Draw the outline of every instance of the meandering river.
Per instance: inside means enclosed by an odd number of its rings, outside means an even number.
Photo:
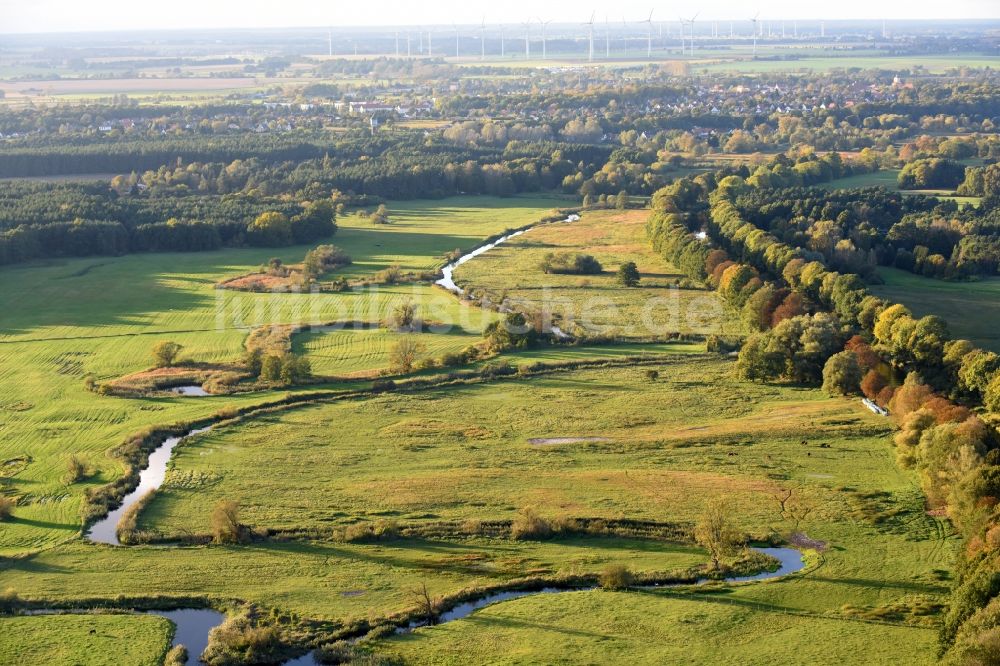
[[[172,451],[185,439],[211,429],[206,427],[168,438],[150,454],[147,466],[141,471],[138,486],[124,497],[120,506],[91,526],[85,537],[94,542],[121,546],[117,534],[117,525],[122,515],[150,490],[159,488],[164,481]],[[174,645],[182,644],[187,647],[193,661],[207,647],[209,631],[224,621],[225,616],[217,611],[205,609],[182,609],[171,611],[149,611],[173,621],[176,627]],[[596,588],[568,588],[549,587],[531,591],[503,591],[457,605],[442,613],[438,620],[439,624],[466,618],[479,609],[498,603],[540,594],[551,594],[590,590]],[[726,578],[727,582],[741,582],[760,581],[782,577],[800,570],[805,566],[801,551],[789,548],[756,548],[761,552],[776,558],[782,563],[777,570],[750,576]],[[442,268],[443,277],[435,283],[460,296],[466,292],[454,282],[453,275],[457,267],[509,240],[545,223],[540,223],[531,227],[513,232],[476,248]],[[310,666],[317,663],[310,653],[287,663],[287,666]],[[185,395],[203,395],[199,387],[182,387],[177,393]],[[399,631],[411,631],[427,623],[414,622]],[[571,215],[561,222],[572,222],[579,219],[579,215]],[[552,329],[558,335],[565,335],[560,330]],[[705,584],[707,579],[694,584]]]
[[[102,519],[92,525],[86,534],[88,539],[95,542],[116,545],[121,545],[117,535],[117,525],[122,515],[148,492],[161,486],[164,481],[168,464],[174,449],[183,439],[206,431],[211,428],[194,429],[182,435],[168,438],[149,455],[147,466],[140,473],[138,486],[124,497],[121,505]]]

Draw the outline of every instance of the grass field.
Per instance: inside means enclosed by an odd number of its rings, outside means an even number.
[[[640,338],[673,332],[692,333],[740,333],[722,316],[721,301],[703,288],[678,288],[677,283],[686,279],[679,271],[666,263],[652,251],[645,236],[645,223],[649,212],[644,210],[586,212],[578,222],[542,226],[515,238],[455,270],[455,282],[467,290],[486,293],[495,303],[507,298],[525,309],[551,312],[566,331],[579,334],[601,334]],[[576,252],[593,255],[603,266],[603,274],[582,276],[545,274],[540,267],[544,256],[552,252]],[[642,276],[639,288],[626,288],[617,284],[615,274],[618,266],[627,261],[635,261]]]
[[[885,663],[926,663],[935,634],[932,619],[907,610],[943,598],[954,546],[943,521],[926,515],[915,478],[896,467],[886,436],[888,426],[853,401],[829,399],[816,390],[741,384],[730,378],[728,361],[680,356],[659,368],[661,378],[651,384],[640,368],[581,370],[540,377],[298,409],[205,435],[177,449],[166,489],[142,516],[147,525],[170,531],[205,531],[208,507],[220,496],[240,500],[245,522],[257,526],[336,526],[355,521],[398,520],[405,524],[436,520],[511,516],[518,507],[533,503],[543,515],[634,517],[689,521],[709,497],[725,493],[735,500],[742,526],[758,532],[791,528],[778,515],[771,493],[778,487],[794,486],[801,501],[815,507],[799,528],[830,545],[806,574],[778,583],[742,586],[728,595],[679,599],[626,595],[620,603],[610,595],[559,595],[499,606],[445,627],[424,630],[380,648],[441,662],[453,661],[475,632],[500,662],[550,661],[547,640],[563,635],[574,650],[616,644],[642,663],[652,663],[700,640],[708,626],[711,638],[689,655],[692,663],[709,663],[712,645],[748,645],[783,652],[772,632],[844,663],[871,663],[850,646],[885,637]],[[640,571],[665,571],[705,561],[698,549],[595,538],[532,542],[454,537],[443,541],[410,540],[369,545],[334,543],[264,543],[238,547],[118,548],[70,543],[9,565],[3,580],[25,597],[67,600],[93,594],[204,594],[213,599],[242,598],[316,617],[355,618],[407,609],[408,590],[424,581],[436,595],[527,574],[596,571],[613,561]],[[638,621],[656,635],[679,636],[680,644],[643,643],[628,626]],[[530,443],[531,438],[600,436],[611,440],[551,445]],[[848,609],[857,608],[894,626],[861,624]],[[604,602],[618,609],[598,619],[592,611]],[[548,619],[525,625],[519,619],[524,612]]]
[[[954,201],[960,208],[966,206],[978,207],[981,203],[981,197],[967,196],[956,196],[952,190],[900,190],[898,184],[899,169],[884,169],[876,172],[861,174],[838,179],[818,185],[818,187],[829,189],[850,189],[880,186],[890,191],[898,191],[904,194],[933,196],[943,201]]]
[[[52,666],[116,666],[120,664],[139,666],[158,666],[170,645],[170,640],[173,630],[169,620],[155,616],[126,615],[61,615],[0,618],[0,664],[46,664]]]
[[[934,637],[931,631],[894,626],[878,626],[821,617],[790,615],[779,608],[762,611],[737,599],[689,599],[656,592],[589,592],[535,596],[489,607],[464,620],[379,642],[378,651],[423,664],[464,664],[469,663],[516,664],[577,662],[570,655],[612,655],[622,664],[770,664],[788,662],[815,664],[933,664]],[[872,650],[875,645],[893,647],[887,652]]]
[[[471,339],[494,315],[459,303],[451,295],[426,285],[408,285],[342,294],[252,294],[213,289],[218,280],[254,269],[274,254],[289,262],[300,261],[308,247],[277,250],[233,249],[207,253],[138,255],[67,260],[5,268],[0,273],[6,289],[0,290],[0,351],[0,380],[6,388],[0,406],[0,461],[10,461],[16,476],[2,479],[1,491],[20,498],[15,520],[0,523],[0,554],[12,554],[45,547],[77,535],[81,493],[115,479],[122,471],[105,453],[142,426],[205,416],[225,405],[261,401],[261,395],[225,398],[128,400],[98,396],[83,390],[84,375],[93,374],[101,381],[140,370],[151,365],[149,350],[156,341],[170,339],[184,345],[184,359],[207,362],[231,360],[239,354],[250,326],[273,323],[321,323],[348,319],[381,322],[394,304],[411,298],[422,303],[426,316],[458,323]],[[444,262],[441,255],[458,247],[471,248],[487,235],[536,220],[561,201],[547,198],[520,197],[511,199],[459,198],[435,202],[401,202],[391,206],[394,224],[379,227],[348,216],[332,241],[346,248],[356,262],[347,271],[353,276],[364,276],[395,263],[407,270],[429,270]],[[83,454],[98,471],[89,481],[68,486],[61,481],[69,453]],[[369,345],[357,344],[338,363],[363,370]]]
[[[780,484],[768,478],[773,468],[788,476],[805,423],[815,444],[828,438],[842,448],[858,429],[886,433],[847,403],[827,400],[818,392],[739,384],[729,376],[731,364],[708,357],[681,356],[660,368],[659,381],[645,380],[643,368],[583,370],[520,382],[504,382],[312,407],[206,434],[177,449],[164,489],[143,515],[142,524],[173,534],[207,532],[210,508],[222,498],[239,500],[247,524],[263,527],[318,527],[389,518],[408,521],[510,517],[522,506],[533,505],[552,513],[582,516],[694,519],[706,497],[727,491],[758,508],[747,515],[748,525],[769,519],[768,497]],[[843,484],[859,482],[844,455],[824,456],[823,473]],[[532,439],[601,437],[607,440],[560,445],[532,443]],[[262,479],[260,469],[273,473]]]
[[[932,314],[942,317],[948,324],[953,336],[967,339],[986,349],[1000,353],[1000,279],[992,278],[970,282],[951,282],[932,279],[897,269],[883,267],[878,270],[886,284],[871,287],[876,294],[892,301],[904,304],[917,316]]]
[[[219,279],[252,270],[275,251],[227,250],[222,252],[75,260],[4,269],[0,329],[0,380],[7,387],[0,410],[2,491],[20,498],[13,520],[0,523],[0,556],[0,586],[25,598],[72,604],[82,599],[194,595],[220,606],[237,599],[301,616],[336,622],[378,618],[413,608],[413,589],[425,584],[435,597],[524,577],[595,573],[612,563],[645,573],[675,572],[706,564],[708,554],[691,544],[592,536],[521,542],[466,533],[352,544],[319,536],[352,525],[393,521],[410,528],[506,519],[528,505],[547,518],[635,518],[691,525],[711,497],[728,496],[740,527],[759,536],[802,531],[825,547],[808,553],[809,569],[786,580],[696,592],[572,593],[532,598],[488,608],[464,620],[376,643],[373,648],[421,663],[549,663],[609,654],[638,663],[803,660],[813,663],[873,663],[862,647],[878,642],[884,663],[929,663],[938,617],[927,610],[945,598],[955,546],[945,521],[928,515],[915,476],[895,466],[887,422],[852,401],[795,386],[740,383],[732,373],[733,362],[694,343],[557,346],[509,353],[514,364],[663,354],[642,364],[584,368],[325,403],[259,415],[186,440],[175,451],[164,486],[140,516],[140,526],[175,536],[208,533],[210,510],[220,498],[240,502],[240,521],[253,527],[310,531],[313,539],[267,540],[232,546],[110,547],[78,539],[81,495],[122,473],[106,452],[140,426],[206,417],[225,405],[250,405],[276,396],[268,393],[224,397],[121,399],[85,392],[84,374],[113,377],[146,367],[153,342],[174,338],[193,361],[232,359],[252,323],[381,319],[402,298],[426,298],[427,319],[480,317],[447,334],[421,334],[437,354],[474,340],[490,317],[439,289],[408,285],[339,294],[244,294],[213,289]],[[464,266],[458,282],[533,299],[542,283],[537,256],[555,248],[592,253],[606,266],[601,277],[554,279],[553,293],[573,303],[604,297],[634,322],[649,295],[680,292],[682,299],[713,298],[708,292],[668,288],[678,276],[646,248],[643,211],[590,213],[577,223],[538,228]],[[394,263],[416,272],[440,266],[443,253],[539,218],[557,199],[463,199],[390,205],[391,226],[379,227],[349,216],[333,240],[355,258],[344,274],[361,278]],[[117,617],[96,628],[89,618],[0,618],[0,661],[29,634],[39,662],[91,664],[110,653],[120,663],[158,663],[170,626],[156,618]],[[293,342],[323,373],[350,374],[383,367],[391,335],[381,330],[347,330],[300,334]],[[89,481],[68,485],[61,480],[69,452],[83,453],[98,471]],[[613,284],[612,271],[625,259],[637,260],[645,286],[627,291]],[[805,513],[795,522],[780,514],[774,493],[789,487]],[[288,263],[300,260],[305,247],[276,252]],[[717,330],[724,313],[715,311],[703,330]],[[87,646],[77,662],[65,646]]]

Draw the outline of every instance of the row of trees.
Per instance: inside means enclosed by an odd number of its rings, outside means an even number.
[[[1000,357],[978,349],[966,341],[952,339],[939,317],[914,318],[905,308],[870,295],[858,276],[833,273],[821,261],[808,261],[803,250],[788,245],[743,219],[732,200],[747,184],[728,175],[720,178],[709,196],[712,206],[707,228],[723,248],[712,250],[689,232],[700,218],[684,207],[676,192],[653,198],[657,206],[651,220],[654,246],[667,251],[668,260],[701,255],[705,264],[687,263],[692,275],[702,277],[715,284],[721,296],[734,305],[765,304],[769,309],[783,290],[798,295],[804,307],[814,312],[787,317],[756,318],[760,331],[747,339],[736,365],[745,378],[764,380],[778,378],[822,384],[832,393],[862,393],[889,409],[900,430],[895,439],[900,463],[918,470],[931,505],[944,507],[967,538],[963,565],[941,636],[956,663],[973,654],[981,654],[990,639],[1000,592],[995,583],[1000,577],[1000,459],[997,434],[980,417],[954,400],[1000,409]]]

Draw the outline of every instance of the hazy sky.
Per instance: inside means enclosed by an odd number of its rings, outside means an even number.
[[[700,19],[747,19],[759,10],[762,18],[778,19],[901,18],[923,19],[942,18],[1000,18],[1000,0],[958,0],[927,2],[908,0],[845,0],[810,2],[799,0],[744,1],[726,0],[661,3],[627,0],[582,3],[577,0],[504,0],[500,2],[413,0],[346,1],[342,0],[169,0],[165,3],[131,0],[0,0],[0,33],[109,30],[250,27],[334,26],[479,23],[485,13],[488,23],[517,23],[536,17],[558,21],[586,21],[594,10],[601,21],[607,13],[613,21],[621,21],[623,15],[630,21],[643,20],[655,6],[654,20],[676,20],[679,11],[689,15],[701,9]]]

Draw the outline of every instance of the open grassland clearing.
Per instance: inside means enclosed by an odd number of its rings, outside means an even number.
[[[0,662],[7,664],[45,664],[49,666],[116,666],[120,664],[139,666],[159,666],[169,646],[173,628],[168,620],[154,615],[94,615],[49,615],[0,618]]]
[[[4,581],[25,598],[41,598],[68,604],[80,599],[165,596],[201,596],[221,603],[236,598],[297,613],[305,617],[345,621],[383,616],[413,608],[412,590],[425,582],[434,596],[449,595],[473,586],[495,586],[522,577],[597,573],[610,563],[624,563],[636,572],[667,573],[704,565],[708,556],[696,546],[643,540],[578,537],[539,542],[484,538],[448,539],[411,539],[373,544],[318,542],[259,543],[248,546],[157,548],[143,547],[119,548],[71,543],[10,564],[2,570]]]
[[[774,522],[771,494],[784,485],[801,483],[811,499],[831,514],[848,512],[856,498],[839,486],[881,488],[879,478],[891,471],[886,424],[849,401],[829,399],[820,392],[786,387],[741,384],[730,377],[731,364],[711,356],[680,356],[653,366],[589,369],[306,407],[215,430],[178,447],[162,491],[141,517],[142,526],[173,535],[208,532],[210,509],[219,498],[239,500],[245,522],[256,527],[329,529],[363,520],[423,521],[510,518],[526,504],[555,516],[694,520],[708,496],[733,493],[748,508],[740,515],[746,527],[759,529]],[[545,447],[532,444],[531,439],[599,437],[603,440]],[[888,463],[875,473],[855,469],[859,461],[884,453]],[[645,376],[652,367],[660,373],[655,382]],[[188,479],[211,478],[211,483],[188,483]]]
[[[882,267],[878,271],[886,284],[871,287],[874,293],[893,302],[901,303],[911,310],[915,316],[936,315],[944,319],[955,337],[967,339],[984,348],[1000,352],[1000,279],[994,278],[966,282],[937,280],[897,269]]]
[[[459,328],[439,333],[400,333],[385,328],[373,329],[359,329],[348,328],[329,332],[319,330],[297,334],[293,339],[292,352],[305,355],[310,361],[314,373],[329,376],[350,377],[371,376],[390,369],[390,357],[393,346],[403,336],[409,336],[424,346],[420,357],[438,359],[448,353],[455,354],[483,339],[478,331],[469,332]]]
[[[788,580],[678,598],[645,593],[571,593],[500,605],[459,621],[376,646],[430,662],[449,662],[477,631],[498,649],[489,659],[517,662],[550,660],[543,642],[556,636],[581,643],[613,641],[642,664],[675,655],[662,641],[642,642],[619,624],[643,623],[653,635],[676,635],[686,645],[709,638],[709,645],[691,648],[694,663],[709,663],[711,645],[783,649],[771,635],[810,636],[810,653],[857,664],[864,653],[848,649],[875,635],[894,639],[883,647],[886,664],[911,659],[935,641],[934,616],[922,612],[945,597],[954,543],[939,521],[926,515],[916,480],[894,464],[886,423],[853,401],[829,398],[815,390],[739,383],[730,378],[730,363],[710,357],[680,357],[661,365],[655,383],[644,376],[647,366],[577,371],[296,409],[208,433],[178,447],[165,488],[141,517],[147,526],[178,534],[207,531],[209,510],[218,497],[240,501],[242,519],[251,526],[324,529],[353,524],[398,521],[400,525],[512,517],[521,506],[533,503],[543,516],[601,516],[692,522],[708,498],[729,495],[740,526],[756,533],[800,531],[827,544],[823,553],[810,555],[808,570]],[[706,561],[697,548],[617,538],[574,538],[537,542],[453,536],[372,543],[301,542],[174,548],[65,545],[9,564],[2,576],[21,596],[62,601],[104,595],[203,594],[212,599],[241,598],[315,617],[348,619],[382,615],[412,607],[411,589],[425,583],[435,596],[524,576],[599,571],[608,564],[622,564],[637,572],[667,571]],[[810,510],[795,520],[780,515],[774,492],[793,488],[793,504]],[[541,446],[528,441],[540,437],[600,437],[607,440]],[[857,615],[912,624],[917,628],[861,623]],[[523,624],[522,607],[551,620]],[[594,608],[616,608],[597,619]]]
[[[956,196],[952,190],[899,190],[898,181],[899,169],[883,169],[876,172],[853,175],[817,185],[817,187],[829,189],[851,189],[881,186],[890,191],[898,191],[904,194],[934,196],[941,200],[954,201],[959,207],[966,206],[978,207],[981,203],[981,198],[973,196]]]
[[[402,658],[405,663],[438,664],[490,663],[495,664],[564,663],[568,655],[613,655],[617,662],[635,664],[768,664],[783,663],[884,665],[933,663],[934,631],[903,627],[876,625],[769,611],[738,601],[726,603],[728,594],[721,599],[691,599],[658,592],[617,592],[591,591],[529,597],[488,607],[469,618],[377,642],[376,651]]]
[[[121,475],[120,463],[105,455],[128,435],[146,426],[202,418],[227,405],[242,405],[266,399],[261,395],[195,399],[167,397],[138,400],[103,397],[84,389],[85,376],[93,375],[99,382],[141,371],[152,364],[150,350],[155,343],[169,339],[183,345],[181,361],[227,363],[238,359],[251,326],[290,322],[383,321],[396,304],[410,299],[421,303],[425,317],[454,322],[459,328],[439,340],[433,333],[421,335],[437,350],[475,337],[495,314],[459,303],[452,295],[428,285],[400,285],[340,294],[250,294],[214,289],[215,283],[228,276],[249,271],[276,255],[289,263],[300,261],[307,246],[281,249],[234,249],[205,253],[132,255],[43,262],[3,269],[0,328],[0,380],[6,388],[0,405],[0,461],[18,461],[16,472],[0,471],[0,493],[19,498],[14,519],[0,523],[0,554],[12,554],[41,548],[77,535],[80,526],[79,511],[83,490],[107,484]],[[386,226],[346,224],[331,241],[348,245],[359,273],[395,264],[421,269],[439,266],[442,254],[457,247],[471,248],[483,237],[512,225],[527,224],[547,213],[556,200],[530,198],[464,199],[399,205],[400,223]],[[383,366],[381,351],[371,358],[368,344],[357,336],[339,369],[364,370],[365,359],[372,358],[373,370]],[[71,453],[83,456],[94,471],[86,480],[69,484],[63,480]],[[473,210],[474,201],[480,201],[485,212]],[[472,218],[471,228],[465,228],[466,212]]]
[[[678,270],[667,264],[651,250],[644,234],[648,211],[640,210],[587,211],[579,221],[541,226],[513,239],[455,270],[455,281],[466,290],[498,303],[508,299],[517,309],[550,311],[566,332],[589,335],[600,334],[639,338],[674,333],[699,333],[740,332],[722,314],[722,304],[713,293],[690,283]],[[547,254],[563,252],[591,255],[601,263],[604,272],[597,275],[546,274],[540,266]],[[634,260],[641,275],[640,286],[631,288],[619,285],[614,274],[620,264]]]

